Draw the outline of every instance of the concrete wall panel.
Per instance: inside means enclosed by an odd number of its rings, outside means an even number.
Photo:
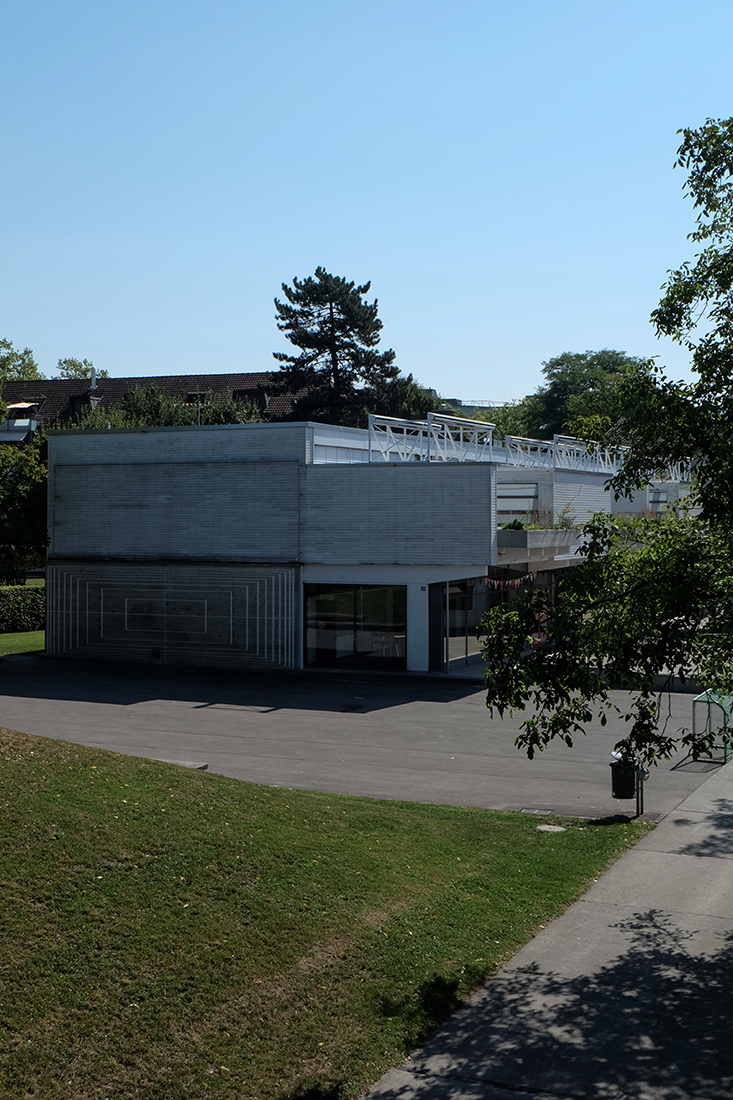
[[[88,562],[58,562],[47,568],[47,616],[46,649],[49,656],[221,667],[294,667],[297,660],[298,612],[297,570],[292,568],[180,565],[157,566]]]
[[[91,557],[188,559],[192,558],[259,561],[298,560],[298,464],[294,462],[161,462],[53,466],[49,482],[49,557]]]
[[[398,564],[439,564],[448,561],[473,561],[490,563],[495,560],[495,511],[494,468],[487,464],[398,463],[343,466],[309,465],[302,470],[304,490],[301,517],[301,558],[302,562]]]

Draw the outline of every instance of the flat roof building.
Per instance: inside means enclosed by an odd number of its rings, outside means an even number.
[[[588,454],[577,441],[561,439],[548,443],[510,438],[497,447],[489,424],[432,414],[424,423],[372,417],[368,431],[307,423],[51,432],[49,438],[48,654],[58,656],[230,667],[320,667],[441,671],[479,658],[476,628],[485,610],[528,582],[550,586],[557,571],[577,562],[578,530],[551,528],[557,520],[580,523],[595,511],[611,510],[605,483],[615,467],[612,455]],[[517,516],[535,516],[543,529],[499,531],[500,524]]]

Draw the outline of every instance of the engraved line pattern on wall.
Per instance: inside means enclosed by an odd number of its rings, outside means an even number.
[[[70,656],[233,666],[262,665],[293,668],[295,659],[295,569],[280,570],[232,567],[215,569],[192,566],[113,566],[108,564],[49,565],[47,653],[54,656]]]

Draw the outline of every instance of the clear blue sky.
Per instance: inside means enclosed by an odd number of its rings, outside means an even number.
[[[0,9],[1,238],[0,335],[33,349],[42,371],[51,375],[60,356],[88,357],[115,376],[273,369],[272,352],[286,347],[275,325],[273,302],[282,282],[312,273],[316,266],[372,285],[384,324],[383,346],[395,348],[398,366],[448,397],[510,399],[535,389],[542,361],[562,352],[614,347],[636,355],[658,354],[676,376],[685,374],[685,353],[656,341],[648,320],[667,270],[691,255],[692,204],[682,196],[683,173],[672,169],[678,128],[733,114],[733,4],[728,0],[653,0],[482,2],[283,0],[255,4],[244,0],[5,0]]]

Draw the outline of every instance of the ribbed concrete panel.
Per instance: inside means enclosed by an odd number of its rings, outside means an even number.
[[[564,511],[579,522],[584,523],[596,512],[610,512],[611,504],[611,496],[604,487],[610,475],[599,473],[578,472],[556,469],[554,475],[554,509],[556,518],[562,515]]]
[[[46,649],[49,656],[221,667],[294,667],[297,658],[297,618],[296,569],[279,567],[171,566],[63,562],[50,565],[47,570],[47,618]]]
[[[49,436],[49,454],[51,463],[111,463],[184,462],[205,460],[234,461],[261,457],[279,460],[305,461],[305,431],[304,425],[277,425],[256,424],[246,425],[73,432],[63,431]]]
[[[491,562],[495,535],[495,495],[492,491],[494,469],[488,464],[388,463],[371,465],[307,466],[301,471],[303,479],[301,561],[331,563],[438,564],[451,561]]]
[[[54,465],[49,480],[49,557],[179,558],[234,559],[253,561],[298,560],[298,464],[294,462],[160,462],[89,465]]]

